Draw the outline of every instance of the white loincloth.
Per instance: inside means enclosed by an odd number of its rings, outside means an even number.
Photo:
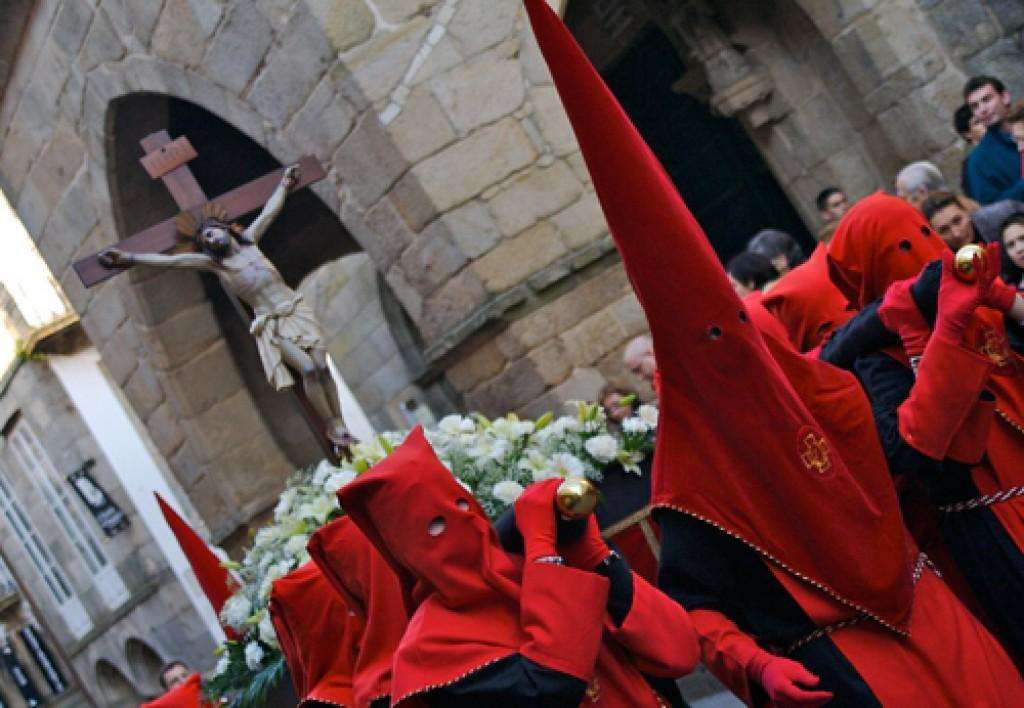
[[[312,347],[321,347],[323,341],[319,326],[311,308],[303,302],[301,295],[296,295],[294,299],[280,305],[272,311],[257,310],[250,328],[251,333],[255,336],[267,379],[278,390],[292,386],[295,382],[291,372],[284,361],[280,345],[282,341],[290,341],[304,351]]]

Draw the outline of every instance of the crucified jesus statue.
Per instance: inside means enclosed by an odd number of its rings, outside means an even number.
[[[326,434],[339,453],[343,453],[354,441],[343,420],[338,392],[329,369],[323,338],[314,314],[298,293],[288,287],[277,269],[256,245],[281,211],[288,193],[299,179],[299,167],[294,165],[286,169],[278,185],[256,219],[244,230],[238,223],[228,224],[225,209],[214,202],[204,205],[200,221],[186,211],[175,219],[178,232],[194,244],[199,251],[169,255],[154,253],[134,253],[115,248],[107,249],[99,254],[100,263],[109,268],[128,268],[136,265],[203,270],[215,274],[223,287],[251,308],[253,315],[250,331],[256,339],[259,352],[268,381],[278,390],[294,385],[293,371],[301,375],[303,391],[316,412],[326,423]]]

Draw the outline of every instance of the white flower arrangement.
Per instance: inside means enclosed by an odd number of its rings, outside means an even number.
[[[573,400],[569,405],[573,413],[556,418],[549,413],[534,421],[522,420],[513,414],[492,420],[479,416],[448,415],[425,434],[441,461],[493,519],[502,514],[531,483],[550,478],[586,477],[600,481],[604,469],[615,462],[628,471],[639,473],[639,464],[652,449],[658,411],[652,406],[640,406],[635,416],[625,419],[619,431],[610,427],[604,410],[597,404]],[[241,563],[229,562],[223,564],[236,573],[240,586],[221,611],[221,621],[239,636],[218,649],[220,656],[213,680],[207,683],[207,692],[214,698],[233,696],[237,706],[259,705],[259,699],[247,699],[246,687],[258,683],[267,684],[270,672],[284,673],[279,643],[267,610],[272,583],[309,560],[306,544],[311,533],[343,513],[337,502],[336,492],[392,452],[404,439],[406,433],[388,432],[351,447],[352,457],[336,467],[325,461],[291,476],[274,509],[274,522],[255,533],[252,545]]]

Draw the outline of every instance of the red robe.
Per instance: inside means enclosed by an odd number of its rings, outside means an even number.
[[[392,664],[395,651],[406,629],[408,618],[398,580],[386,562],[349,518],[343,517],[324,526],[311,536],[308,549],[313,560],[350,609],[362,623],[352,682],[355,708],[368,708],[375,700],[391,696]]]
[[[599,695],[601,705],[657,708],[661,702],[640,672],[675,678],[691,671],[696,662],[696,646],[687,614],[635,574],[632,608],[619,628],[608,622],[605,607],[609,582],[596,573],[543,563],[527,563],[504,552],[482,509],[438,460],[420,428],[416,428],[402,445],[372,469],[338,491],[342,507],[397,571],[414,613],[394,657],[391,705],[397,705],[442,687],[461,682],[478,670],[517,654],[541,666],[586,682],[592,695]],[[433,538],[426,532],[439,519],[445,528]]]
[[[269,608],[279,643],[285,656],[300,707],[320,702],[350,708],[354,706],[352,680],[359,640],[363,632],[363,622],[351,612],[312,561],[273,582]]]

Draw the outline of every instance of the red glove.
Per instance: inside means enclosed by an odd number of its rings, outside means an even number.
[[[954,254],[947,249],[942,253],[942,272],[938,298],[938,310],[934,330],[935,337],[955,345],[959,345],[972,315],[991,287],[990,268],[982,266],[979,258],[975,257],[974,266],[980,277],[975,283],[966,283],[959,280],[954,273]]]
[[[908,356],[912,358],[922,356],[932,330],[921,313],[911,294],[911,287],[916,280],[913,279],[894,282],[887,290],[878,311],[878,315],[887,329],[900,336]]]
[[[818,685],[820,679],[797,662],[762,651],[748,666],[748,672],[752,679],[760,683],[767,693],[773,704],[781,708],[800,707],[815,707],[823,705],[833,698],[832,692],[808,690],[802,686],[811,687]]]
[[[595,515],[591,514],[586,521],[586,529],[581,537],[571,542],[564,544],[560,549],[568,565],[584,570],[592,571],[609,556],[610,550],[601,535]]]
[[[987,245],[986,250],[987,255],[985,271],[982,275],[981,281],[985,283],[982,303],[991,308],[1004,313],[1010,312],[1016,300],[1018,292],[1016,288],[1004,282],[998,277],[1001,269],[1001,249],[999,243],[994,242]]]
[[[557,489],[562,480],[555,478],[531,485],[519,496],[514,505],[514,513],[516,524],[524,540],[524,554],[527,561],[534,561],[540,558],[558,555],[557,546],[556,512],[555,503]]]

